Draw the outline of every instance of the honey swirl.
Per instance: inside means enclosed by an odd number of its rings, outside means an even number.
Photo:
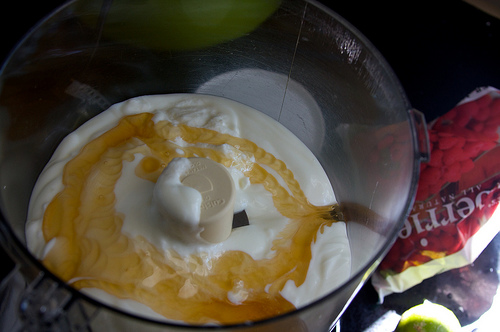
[[[228,324],[259,320],[282,314],[296,308],[279,294],[285,283],[291,279],[298,287],[305,281],[311,257],[311,243],[316,240],[317,232],[336,221],[331,217],[332,206],[315,206],[309,203],[294,176],[284,163],[249,140],[207,129],[190,127],[182,124],[174,125],[167,121],[153,122],[151,112],[123,117],[116,126],[90,142],[65,166],[63,174],[63,189],[52,200],[45,211],[42,229],[46,243],[53,241],[53,245],[43,260],[48,269],[77,289],[98,288],[117,297],[141,302],[167,318],[193,324],[217,323]],[[121,232],[124,216],[115,210],[115,185],[120,177],[124,161],[133,161],[137,152],[145,155],[136,168],[136,175],[155,183],[165,166],[174,158],[198,156],[210,158],[228,167],[238,167],[253,184],[262,184],[272,195],[275,208],[290,221],[273,242],[272,247],[274,254],[271,258],[256,260],[243,251],[226,251],[221,256],[208,259],[201,254],[183,257],[173,250],[162,252],[140,235],[132,238]],[[241,153],[254,157],[255,162],[243,164],[236,162],[218,149],[210,148],[226,144]],[[243,300],[239,305],[228,300],[228,292],[237,292]],[[263,165],[271,169],[282,178],[288,189],[284,188]],[[190,144],[181,147],[173,142],[178,137]]]

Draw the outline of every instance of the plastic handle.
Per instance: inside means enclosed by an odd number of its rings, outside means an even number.
[[[429,162],[430,158],[430,147],[429,136],[427,128],[427,124],[423,113],[415,109],[410,110],[411,119],[414,125],[416,135],[417,145],[417,152],[419,156],[421,162]]]
[[[43,272],[39,272],[35,279],[30,282],[20,296],[18,310],[21,326],[20,331],[25,331],[42,332],[47,331],[62,332],[91,331],[90,324],[99,309],[92,306],[87,306],[76,299],[70,291],[52,279]]]

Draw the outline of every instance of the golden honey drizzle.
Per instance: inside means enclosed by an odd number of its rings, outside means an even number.
[[[86,145],[76,157],[66,164],[63,175],[64,189],[56,195],[46,209],[43,222],[43,234],[46,242],[57,239],[43,261],[50,270],[77,289],[91,287],[101,289],[117,297],[141,302],[167,318],[193,324],[216,323],[227,324],[260,320],[296,309],[293,305],[281,296],[280,292],[288,280],[293,280],[298,287],[305,281],[311,257],[310,244],[315,241],[318,230],[335,222],[331,216],[332,206],[317,207],[309,203],[292,173],[283,162],[248,140],[202,128],[195,128],[180,124],[176,126],[167,121],[153,122],[151,112],[123,117],[117,126]],[[274,257],[257,261],[243,251],[228,251],[207,263],[200,254],[182,257],[174,251],[162,252],[142,237],[131,238],[121,232],[123,217],[114,209],[115,201],[114,188],[120,176],[124,159],[132,162],[135,153],[140,152],[145,156],[136,168],[136,176],[155,182],[165,166],[175,157],[208,157],[226,166],[238,167],[234,161],[215,149],[192,145],[182,148],[172,142],[178,137],[191,144],[204,143],[216,146],[227,144],[247,155],[253,155],[256,161],[252,166],[240,165],[241,169],[253,184],[261,184],[272,194],[274,205],[281,214],[291,220],[273,242]],[[228,300],[228,291],[242,291],[247,299],[237,305]],[[276,178],[259,165],[267,165],[283,178],[291,193],[281,186]],[[177,154],[181,148],[183,155]]]

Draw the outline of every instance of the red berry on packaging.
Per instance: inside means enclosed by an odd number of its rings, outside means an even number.
[[[494,99],[493,99],[489,106],[489,108],[492,114],[500,114],[500,98],[496,98]]]
[[[441,131],[437,133],[438,139],[439,142],[442,138],[450,137],[454,137],[455,136],[454,133],[453,133],[449,131]],[[448,125],[446,128],[450,128]]]
[[[436,167],[427,167],[422,173],[420,177],[421,184],[422,183],[434,183],[440,179],[441,175],[441,169],[440,169]]]
[[[450,149],[451,148],[455,146],[459,141],[459,137],[455,136],[450,136],[446,137],[442,137],[439,142],[438,145],[439,149],[444,150]]]
[[[466,159],[460,163],[461,169],[461,173],[466,173],[474,169],[474,162],[470,159]]]
[[[500,126],[500,112],[499,114],[489,118],[487,122],[488,124],[488,125],[497,127]]]
[[[464,149],[459,147],[454,147],[454,148],[446,150],[443,153],[443,164],[447,166],[451,165],[464,160],[468,159],[468,157],[466,153],[465,155]]]
[[[495,141],[487,140],[483,140],[485,141],[468,142],[464,147],[464,152],[469,156],[472,158],[476,157],[484,151],[486,151],[494,148],[497,144]]]
[[[459,134],[467,140],[465,141],[477,141],[482,139],[483,137],[482,133],[480,132],[476,132],[472,130],[465,128],[464,128],[457,131],[457,134]]]
[[[452,120],[456,117],[457,113],[458,113],[456,108],[454,108],[452,109],[442,116],[439,118],[444,121]]]
[[[457,139],[457,141],[455,147],[463,147],[465,144],[467,140],[462,136],[458,136]]]
[[[429,132],[429,141],[432,143],[437,142],[439,141],[439,137],[437,133],[435,131],[431,130]]]
[[[459,105],[455,106],[456,111],[457,109],[458,114],[467,114],[471,116],[477,115],[476,114],[479,107],[478,102],[474,100],[472,101],[466,102]]]
[[[474,119],[479,122],[483,122],[487,120],[490,116],[491,112],[489,108],[480,108],[476,114],[475,113]]]
[[[480,108],[487,107],[492,101],[492,97],[490,94],[486,94],[476,100],[476,102],[479,107]]]
[[[454,120],[454,124],[459,127],[465,127],[471,119],[472,117],[470,113],[466,112],[459,112]]]
[[[496,140],[494,141],[487,141],[483,142],[483,147],[482,145],[483,150],[481,151],[487,151],[492,149],[496,147],[498,143],[497,144]]]
[[[447,182],[455,182],[459,180],[460,180],[461,174],[461,165],[458,161],[457,163],[452,164],[445,167],[443,173],[443,179]]]
[[[483,143],[479,141],[468,141],[465,145],[463,149],[464,152],[468,157],[473,158],[475,157],[482,151]]]
[[[438,149],[436,149],[431,152],[430,160],[428,164],[429,166],[440,167],[442,163],[443,151]]]
[[[487,123],[484,128],[482,132],[488,139],[493,140],[498,140],[498,135],[497,131],[498,129],[498,125],[493,123]]]
[[[472,130],[476,132],[480,132],[484,129],[485,123],[481,121],[482,122],[480,122],[476,120],[471,120],[471,121],[468,125],[468,127]]]

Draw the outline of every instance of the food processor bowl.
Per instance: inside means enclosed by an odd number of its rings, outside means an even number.
[[[204,329],[234,331],[325,331],[333,329],[341,314],[391,246],[412,204],[421,163],[427,156],[424,119],[410,105],[400,84],[390,68],[372,44],[344,19],[318,2],[298,0],[266,1],[251,1],[220,0],[200,11],[185,8],[190,1],[93,1],[70,1],[38,24],[11,53],[3,67],[0,78],[0,202],[1,212],[0,231],[2,244],[15,262],[15,266],[3,282],[1,305],[9,310],[0,319],[1,329],[10,328],[59,331],[184,331]],[[339,287],[312,303],[284,315],[260,321],[227,326],[192,326],[157,321],[101,303],[68,286],[48,271],[26,248],[25,225],[30,195],[38,176],[61,140],[83,123],[113,104],[135,96],[167,93],[201,93],[229,98],[257,109],[281,123],[301,139],[321,163],[330,180],[346,223],[351,252],[351,277]]]

